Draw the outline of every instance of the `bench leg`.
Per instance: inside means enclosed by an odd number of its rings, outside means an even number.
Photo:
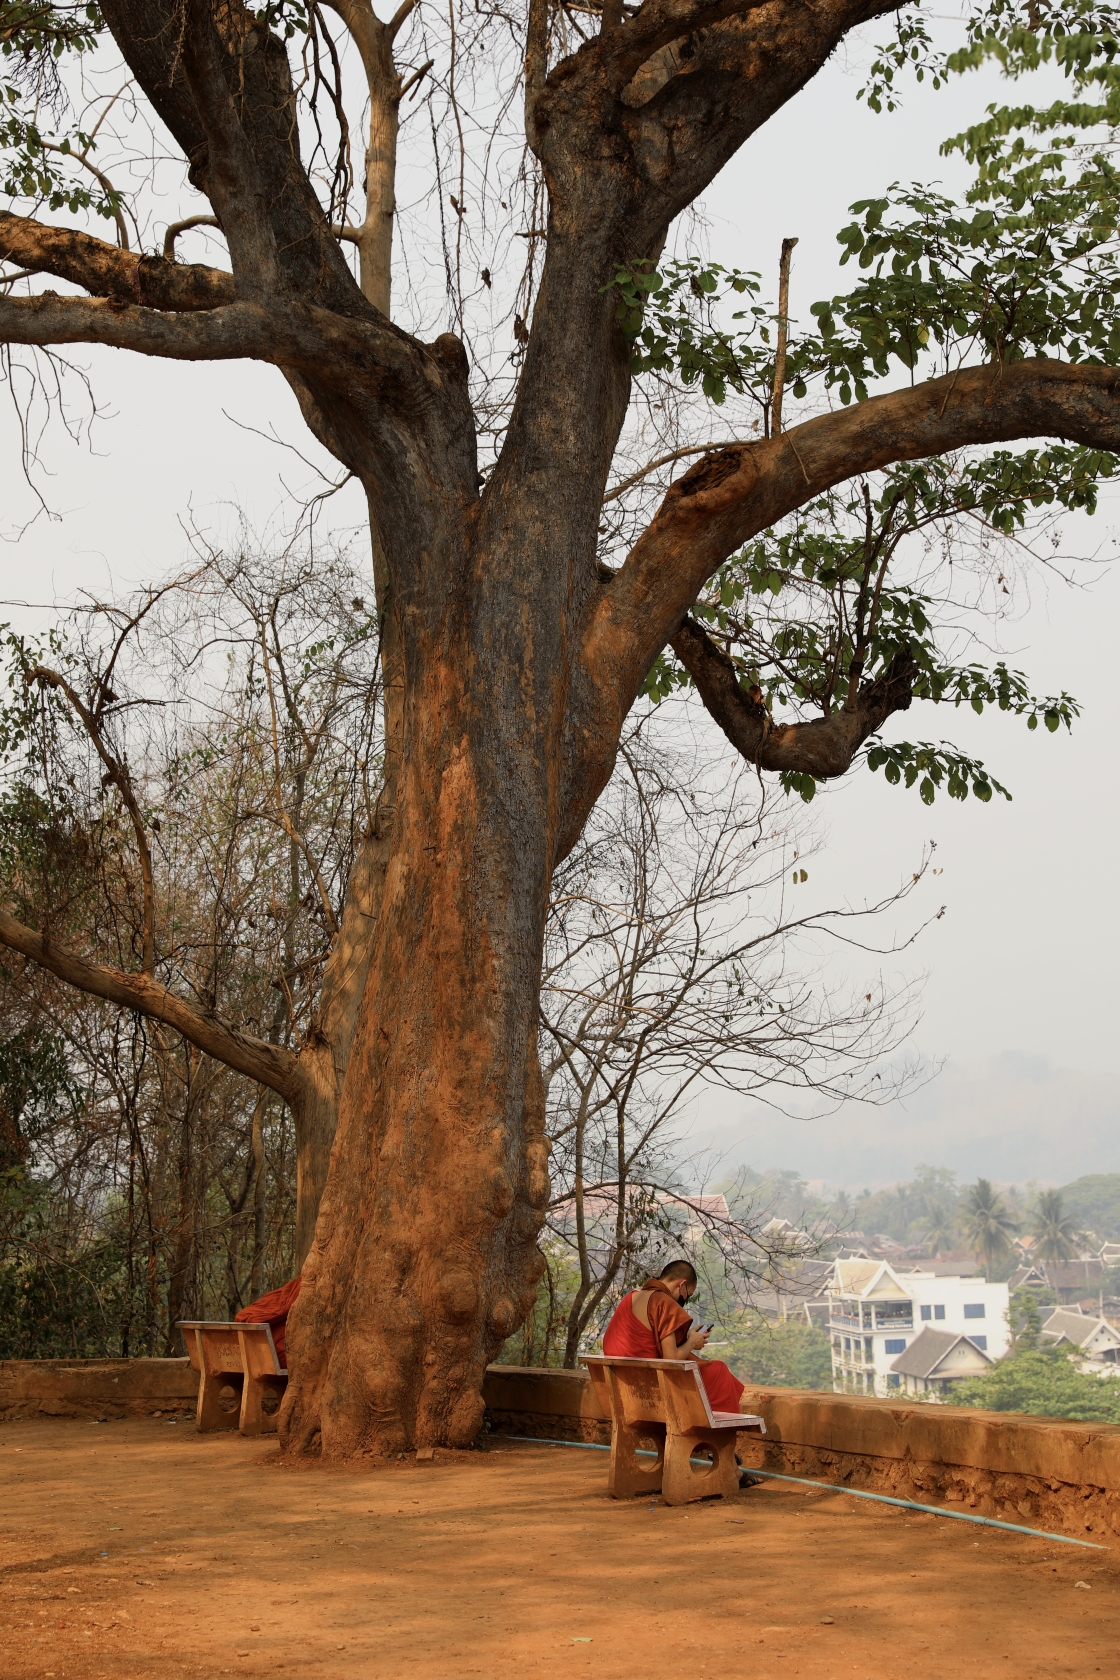
[[[625,1498],[640,1494],[657,1493],[661,1490],[665,1443],[665,1426],[657,1423],[642,1424],[638,1429],[616,1421],[613,1426],[607,1491],[611,1497]],[[657,1459],[637,1456],[643,1441],[652,1441],[657,1449]]]
[[[240,1404],[227,1410],[220,1405],[219,1398],[222,1389],[231,1386],[240,1396],[244,1382],[243,1376],[237,1373],[223,1373],[212,1375],[204,1371],[200,1379],[197,1408],[196,1427],[199,1432],[209,1432],[238,1429]]]
[[[240,1432],[244,1435],[257,1435],[276,1432],[278,1427],[279,1404],[287,1384],[287,1378],[246,1376],[243,1381],[240,1411]],[[277,1403],[271,1411],[265,1411],[263,1403],[268,1395],[275,1395]]]
[[[738,1486],[738,1469],[735,1458],[736,1442],[735,1430],[727,1430],[711,1436],[669,1434],[666,1443],[662,1495],[668,1505],[678,1505],[716,1496],[726,1496],[736,1491]],[[704,1447],[712,1453],[712,1464],[706,1468],[691,1463],[692,1456]]]

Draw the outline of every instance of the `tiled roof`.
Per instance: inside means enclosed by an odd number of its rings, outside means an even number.
[[[1056,1263],[1047,1262],[1044,1267],[1046,1275],[1051,1287],[1058,1289],[1079,1287],[1083,1285],[1097,1287],[1103,1270],[1102,1262],[1098,1259],[1079,1260]]]
[[[965,1341],[981,1360],[991,1363],[987,1356],[968,1338],[958,1333],[939,1331],[926,1326],[904,1352],[893,1361],[890,1370],[897,1374],[919,1378],[927,1378],[933,1374],[956,1345]]]
[[[858,1293],[868,1286],[878,1271],[882,1262],[874,1260],[846,1260],[836,1262],[837,1285],[844,1292]]]
[[[1042,1326],[1042,1334],[1049,1339],[1059,1340],[1063,1338],[1075,1346],[1082,1347],[1099,1330],[1103,1328],[1113,1340],[1114,1345],[1120,1340],[1114,1328],[1103,1319],[1067,1309],[1058,1308],[1052,1313]]]

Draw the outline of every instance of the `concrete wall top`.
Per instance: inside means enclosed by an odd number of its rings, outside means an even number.
[[[960,1466],[1120,1490],[1120,1426],[988,1412],[939,1404],[918,1404],[816,1391],[752,1387],[743,1395],[742,1407],[765,1418],[768,1441],[835,1453]],[[490,1366],[482,1392],[488,1407],[506,1412],[523,1411],[544,1416],[601,1418],[591,1383],[583,1372]]]
[[[102,1409],[144,1410],[194,1404],[198,1380],[186,1357],[159,1359],[0,1360],[0,1412],[26,1410],[49,1415],[64,1415]]]

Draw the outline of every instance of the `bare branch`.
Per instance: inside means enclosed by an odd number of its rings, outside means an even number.
[[[784,238],[782,242],[779,278],[779,293],[777,335],[770,419],[770,432],[777,436],[782,430],[782,410],[785,379],[788,324],[789,287],[792,252],[798,242],[798,238]]]
[[[220,228],[218,218],[212,215],[195,215],[170,224],[165,233],[163,251],[164,258],[170,261],[174,261],[176,240],[180,234],[200,226]]]
[[[297,1057],[290,1051],[231,1027],[175,994],[148,974],[130,973],[91,961],[56,944],[47,934],[30,929],[0,910],[0,943],[33,961],[70,985],[174,1028],[198,1049],[288,1098],[292,1094],[298,1078]]]
[[[118,246],[126,252],[130,249],[127,228],[121,206],[120,197],[107,175],[95,166],[84,152],[76,153],[65,150],[62,146],[49,142],[43,142],[44,150],[64,156],[71,156],[95,178],[105,194],[112,211],[118,232]]]
[[[143,820],[127,769],[105,740],[99,718],[86,706],[72,686],[58,672],[37,665],[27,672],[25,681],[62,692],[80,719],[111,780],[118,790],[131,820],[140,861],[143,889],[143,969],[146,975],[155,974],[154,901],[152,862]]]

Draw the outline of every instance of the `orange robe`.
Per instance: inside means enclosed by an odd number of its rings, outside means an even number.
[[[650,1293],[647,1307],[648,1327],[638,1318],[633,1309],[635,1290],[625,1295],[612,1316],[603,1338],[603,1353],[615,1357],[662,1358],[662,1340],[673,1334],[677,1347],[683,1344],[693,1321],[671,1294],[663,1280],[654,1279],[641,1286]],[[713,1412],[737,1412],[744,1386],[723,1362],[700,1358],[698,1362],[701,1376]]]
[[[266,1323],[271,1327],[277,1353],[281,1366],[286,1367],[285,1333],[288,1314],[300,1292],[301,1279],[298,1275],[293,1281],[264,1295],[235,1314],[235,1322]]]

